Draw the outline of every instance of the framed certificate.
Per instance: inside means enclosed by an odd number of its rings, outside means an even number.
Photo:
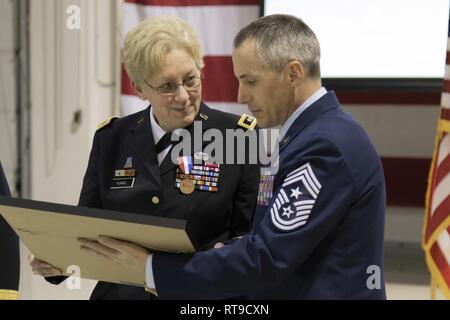
[[[101,235],[135,243],[154,251],[181,252],[189,253],[195,250],[185,230],[186,221],[140,214],[66,205],[0,196],[0,213],[37,259],[47,262],[64,271],[73,266],[78,266],[81,273],[80,277],[89,279],[126,284],[142,285],[142,276],[102,257],[89,254],[81,250],[77,238],[96,239]]]

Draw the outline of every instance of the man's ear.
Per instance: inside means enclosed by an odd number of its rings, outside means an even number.
[[[143,92],[141,87],[137,85],[134,81],[131,81],[131,84],[133,88],[136,92],[138,96],[141,100],[147,100],[147,98],[144,92]]]
[[[288,69],[290,82],[292,86],[296,86],[299,82],[300,81],[305,78],[305,70],[301,62],[297,60],[295,60],[288,63]]]

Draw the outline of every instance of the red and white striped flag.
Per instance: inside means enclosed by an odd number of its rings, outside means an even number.
[[[445,72],[443,90],[441,98],[441,112],[438,124],[435,148],[430,170],[429,175],[428,187],[426,197],[426,211],[423,235],[423,247],[425,251],[427,264],[432,276],[433,283],[436,283],[443,292],[447,299],[450,299],[450,19],[449,21],[449,36],[447,43],[446,67]]]
[[[231,58],[233,39],[240,29],[255,19],[259,17],[259,9],[258,0],[125,0],[123,16],[123,30],[125,34],[141,21],[151,17],[163,15],[174,15],[184,20],[192,27],[200,39],[204,53],[205,66],[203,71],[204,77],[202,84],[203,100],[210,106],[217,109],[237,114],[248,113],[247,107],[236,103],[238,83],[234,76]],[[124,69],[122,75],[122,115],[133,113],[145,108],[147,104],[137,98]]]

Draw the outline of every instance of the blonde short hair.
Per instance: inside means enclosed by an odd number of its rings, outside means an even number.
[[[168,16],[161,16],[146,20],[140,23],[128,32],[125,38],[122,55],[124,66],[130,78],[138,85],[142,85],[145,80],[161,71],[162,65],[164,58],[168,52],[174,49],[182,49],[194,59],[198,69],[202,71],[203,65],[203,56],[199,39],[188,24],[184,21],[176,17]]]

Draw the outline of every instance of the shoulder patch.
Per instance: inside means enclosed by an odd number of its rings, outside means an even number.
[[[322,186],[314,173],[310,163],[306,163],[288,174],[284,180],[281,188],[277,194],[270,210],[271,217],[273,226],[280,231],[285,232],[289,232],[297,229],[305,225],[308,221],[322,187]]]
[[[257,122],[256,118],[253,117],[246,114],[243,114],[240,118],[238,122],[238,126],[242,127],[249,130],[253,130],[255,127],[257,123]]]
[[[107,126],[108,125],[114,120],[120,118],[117,116],[112,116],[110,117],[106,120],[102,122],[97,126],[97,130],[101,129],[102,128]]]

